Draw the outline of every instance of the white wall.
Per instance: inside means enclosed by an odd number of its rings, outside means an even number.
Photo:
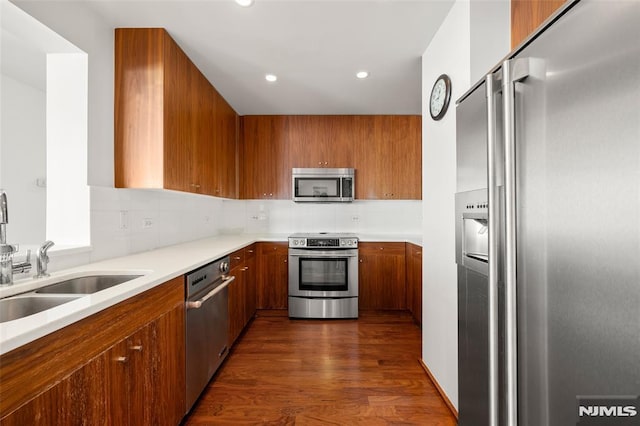
[[[505,57],[510,50],[510,0],[470,0],[470,66],[470,73],[472,85],[483,77],[486,73]]]
[[[88,54],[88,68],[89,72],[88,89],[89,104],[88,109],[88,184],[112,187],[114,179],[113,154],[113,127],[114,65],[114,32],[112,26],[94,12],[82,1],[61,1],[15,0],[14,3],[35,18]]]
[[[455,131],[455,100],[466,91],[470,83],[470,6],[468,1],[457,1],[424,54],[423,59],[423,104],[426,108],[423,112],[423,292],[423,360],[453,404],[457,407],[458,402],[457,367],[457,301],[454,222],[454,197],[456,186],[455,154],[456,150]],[[435,79],[442,73],[448,74],[452,82],[452,106],[441,121],[432,121],[426,106]]]
[[[87,182],[87,56],[83,53],[47,54],[46,140],[47,180],[46,237],[60,245],[90,245],[89,227],[89,189]]]
[[[37,180],[46,178],[46,146],[45,91],[1,74],[1,95],[0,162],[0,188],[6,189],[9,209],[9,223],[7,227],[7,242],[14,244],[34,244],[45,240],[45,189],[36,185]]]
[[[455,261],[454,197],[456,190],[456,120],[455,101],[490,68],[507,54],[510,36],[509,27],[509,13],[504,13],[505,2],[474,0],[457,0],[450,12],[422,57],[423,137],[423,344],[422,353],[424,361],[452,403],[458,407],[457,328],[457,271]],[[447,73],[452,81],[452,102],[446,115],[441,121],[436,122],[431,119],[426,106],[435,79],[442,73]],[[488,13],[497,9],[501,11],[494,15]]]

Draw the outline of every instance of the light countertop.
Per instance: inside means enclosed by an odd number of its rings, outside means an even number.
[[[287,234],[239,234],[235,235],[221,235],[126,256],[92,263],[53,273],[46,279],[25,279],[16,281],[12,286],[0,287],[0,298],[28,292],[62,280],[84,275],[117,274],[144,274],[140,277],[90,295],[85,295],[65,304],[16,320],[0,323],[0,355],[62,328],[174,278],[189,272],[255,242],[268,241],[287,241]],[[421,235],[359,234],[360,241],[391,241],[410,242],[421,246]]]

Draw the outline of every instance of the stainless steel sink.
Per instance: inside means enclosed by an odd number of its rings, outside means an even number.
[[[69,302],[78,298],[79,296],[19,296],[0,300],[0,323],[22,318],[60,305]]]
[[[94,276],[86,276],[69,279],[39,289],[34,293],[47,294],[91,294],[137,278],[143,275],[96,275]]]

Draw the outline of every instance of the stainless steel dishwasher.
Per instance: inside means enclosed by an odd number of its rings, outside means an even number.
[[[227,287],[236,277],[226,275],[229,270],[229,257],[227,256],[190,273],[186,277],[186,412],[189,412],[195,402],[227,355],[228,351],[227,343],[228,339],[228,291]]]

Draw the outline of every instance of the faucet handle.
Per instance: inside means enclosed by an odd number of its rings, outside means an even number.
[[[49,258],[47,254],[48,249],[54,245],[53,241],[47,240],[39,248],[37,253],[36,262],[37,272],[34,278],[40,278],[50,276],[47,272],[47,265],[49,261]]]
[[[52,241],[48,240],[46,241],[45,241],[39,249],[39,253],[40,252],[46,255],[46,253],[50,247],[54,246],[56,244]]]

